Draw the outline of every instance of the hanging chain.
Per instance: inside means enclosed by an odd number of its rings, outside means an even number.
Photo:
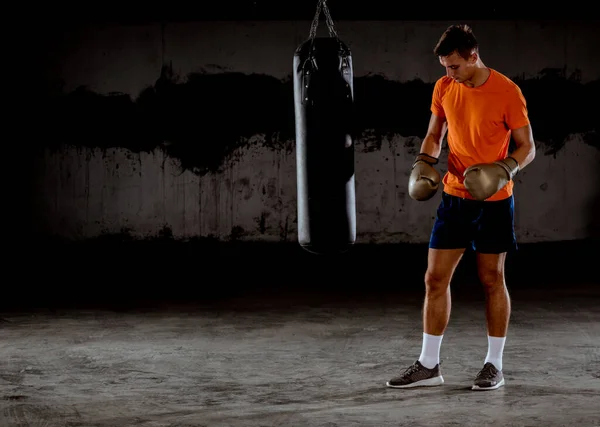
[[[316,13],[313,19],[312,24],[310,30],[309,38],[313,40],[316,36],[317,28],[318,28],[321,11],[323,9],[326,19],[326,23],[331,37],[339,38],[335,28],[335,26],[330,14],[326,1],[328,0],[319,0]]]

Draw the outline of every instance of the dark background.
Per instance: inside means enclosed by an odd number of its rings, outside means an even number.
[[[73,6],[59,3],[41,6],[28,34],[26,88],[31,104],[26,144],[19,145],[27,178],[19,179],[18,209],[9,211],[15,218],[6,234],[17,241],[10,257],[20,280],[30,285],[12,285],[4,302],[12,306],[40,301],[127,301],[150,298],[190,298],[247,292],[330,291],[337,295],[420,288],[426,264],[427,240],[437,200],[416,206],[405,194],[408,167],[426,130],[432,86],[443,71],[430,52],[444,28],[454,22],[472,23],[483,44],[483,58],[518,82],[528,100],[539,156],[517,184],[517,227],[522,249],[509,257],[508,276],[514,286],[563,286],[567,283],[598,284],[594,267],[599,218],[598,129],[598,22],[586,7],[524,9],[516,4],[478,7],[477,11],[415,3],[401,7],[383,1],[352,3],[336,0],[327,2],[341,37],[355,53],[356,127],[364,132],[356,138],[358,243],[347,255],[320,258],[304,252],[296,243],[293,97],[291,80],[275,64],[290,64],[294,49],[307,35],[317,2],[240,1],[166,4],[98,2]],[[458,273],[457,288],[469,292],[477,286],[472,255],[468,254]],[[115,194],[135,186],[145,197],[162,191],[162,206]],[[413,63],[427,63],[427,72],[400,79],[389,70],[411,69]],[[396,170],[388,168],[387,138],[398,137]],[[194,220],[189,219],[189,190],[191,180],[199,180]],[[383,45],[405,46],[380,70]],[[247,140],[258,133],[266,136],[257,155]],[[264,159],[252,166],[253,158],[270,153],[280,157],[269,167]],[[122,80],[139,82],[140,91],[124,92]],[[178,173],[190,177],[173,185],[163,184]],[[223,50],[232,53],[227,63],[213,63]],[[155,167],[142,166],[142,157],[153,153]],[[199,42],[203,49],[182,49],[183,44]],[[90,166],[102,154],[103,171]],[[257,35],[272,32],[273,45]],[[285,59],[276,43],[289,46]],[[176,162],[167,175],[164,162]],[[272,74],[264,65],[274,63]],[[147,74],[135,74],[146,66]]]
[[[160,2],[151,4],[147,2],[129,2],[125,3],[113,1],[91,2],[74,9],[71,3],[55,2],[50,5],[41,5],[38,9],[46,18],[59,19],[64,22],[100,22],[104,23],[161,22],[183,22],[227,20],[249,21],[280,20],[302,20],[311,19],[316,10],[317,1],[305,0],[290,2],[271,0],[230,0],[226,2]],[[380,0],[364,2],[337,0],[331,0],[327,3],[334,16],[334,20],[369,21],[392,21],[415,20],[424,22],[434,20],[487,20],[594,19],[592,4],[570,7],[545,5],[541,7],[525,2],[504,2],[500,4],[479,4],[475,7],[463,7],[463,5],[444,2],[412,3],[402,3]]]

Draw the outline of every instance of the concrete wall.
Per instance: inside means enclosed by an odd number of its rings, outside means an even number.
[[[34,230],[40,233],[72,239],[87,239],[107,233],[126,233],[142,238],[167,234],[177,238],[209,237],[269,241],[296,241],[296,169],[291,68],[294,49],[307,38],[310,22],[300,22],[209,22],[138,26],[103,26],[75,30],[44,39],[45,90],[52,95],[43,101],[45,131],[35,161]],[[597,105],[600,70],[597,58],[598,26],[593,23],[493,22],[470,22],[479,38],[483,62],[518,81],[528,101],[539,156],[519,175],[516,186],[517,232],[521,242],[559,241],[597,236],[600,211],[600,145],[598,135],[598,117],[585,102]],[[359,242],[427,242],[439,198],[423,203],[413,202],[406,193],[409,168],[426,130],[433,82],[445,72],[431,51],[448,22],[336,22],[338,33],[353,51],[359,134],[356,141],[357,234]],[[444,149],[439,169],[445,173],[447,153]]]

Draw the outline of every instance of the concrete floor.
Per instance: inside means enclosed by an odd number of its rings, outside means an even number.
[[[573,280],[565,280],[547,250],[525,249],[511,263],[510,287],[513,304],[512,320],[504,355],[506,386],[495,391],[477,392],[469,390],[473,377],[481,367],[487,350],[483,296],[470,274],[472,267],[467,256],[453,283],[453,311],[441,352],[445,384],[440,387],[407,390],[387,389],[384,382],[414,361],[420,355],[422,287],[418,280],[421,275],[423,248],[410,248],[403,258],[411,268],[402,267],[398,252],[383,256],[360,249],[337,261],[279,253],[239,252],[220,259],[231,266],[209,284],[206,278],[207,259],[192,266],[193,252],[162,260],[171,268],[157,266],[157,258],[146,264],[131,262],[128,270],[117,275],[115,250],[102,251],[115,258],[99,260],[78,249],[70,253],[83,255],[68,271],[57,264],[62,255],[55,250],[27,272],[29,280],[42,271],[43,279],[27,288],[13,289],[0,305],[0,426],[426,426],[600,426],[600,283],[582,274],[582,264],[568,264]],[[524,267],[534,262],[548,274],[539,274],[540,280],[531,280]],[[153,282],[163,288],[160,295],[142,292]],[[392,272],[395,283],[383,282],[382,274]],[[183,278],[195,270],[203,270],[195,280]],[[303,268],[291,270],[289,263],[305,262]],[[325,276],[316,275],[315,266],[325,267]],[[176,259],[185,267],[172,269]],[[93,262],[98,274],[89,273]],[[342,275],[340,265],[350,266]],[[48,285],[56,278],[60,285]]]

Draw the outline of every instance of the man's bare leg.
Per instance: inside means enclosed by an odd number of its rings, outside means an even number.
[[[464,249],[430,249],[428,255],[428,266],[425,276],[425,283],[426,293],[423,308],[423,335],[422,350],[418,362],[416,362],[398,376],[393,378],[387,382],[387,387],[400,388],[409,388],[421,386],[437,386],[443,384],[444,380],[439,367],[439,356],[442,337],[448,323],[451,309],[450,282],[457,266],[464,253]]]
[[[449,319],[451,308],[450,283],[457,266],[464,253],[465,249],[429,249],[428,260],[428,267],[425,276],[425,286],[426,292],[423,310],[423,321],[424,332],[431,335],[442,335],[446,329]]]
[[[496,254],[485,254],[477,253],[478,276],[484,288],[486,299],[486,315],[488,332],[490,336],[499,337],[505,337],[507,334],[511,309],[511,303],[505,280],[505,267],[506,253]]]
[[[484,390],[492,390],[504,385],[503,368],[503,355],[511,311],[511,302],[505,279],[505,268],[506,253],[494,254],[487,254],[477,253],[478,276],[484,288],[486,300],[486,313],[488,337],[488,351],[484,363],[484,367],[477,376],[474,382],[473,389]],[[491,363],[493,368],[486,364]]]
[[[424,366],[431,369],[439,363],[439,357],[442,338],[449,321],[451,309],[451,298],[450,283],[457,266],[464,253],[464,249],[430,249],[428,255],[428,266],[425,276],[425,288],[426,292],[423,307],[423,336],[422,349],[419,361]]]

